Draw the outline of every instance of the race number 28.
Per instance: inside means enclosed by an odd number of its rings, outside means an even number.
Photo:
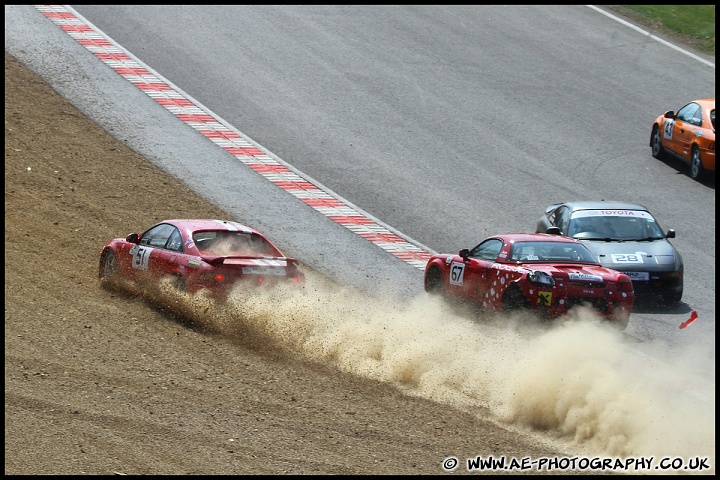
[[[614,263],[643,263],[642,256],[638,254],[613,254],[612,259]]]

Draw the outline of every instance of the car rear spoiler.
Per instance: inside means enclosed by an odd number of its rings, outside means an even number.
[[[202,260],[211,265],[216,267],[224,264],[225,260],[230,259],[240,259],[265,260],[286,261],[289,266],[298,266],[299,263],[297,259],[289,257],[261,256],[253,255],[231,255],[227,256],[201,256]]]

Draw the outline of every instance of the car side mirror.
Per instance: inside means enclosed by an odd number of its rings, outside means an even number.
[[[464,259],[468,258],[469,256],[469,249],[465,248],[459,251],[459,255]]]
[[[548,234],[557,235],[561,235],[561,230],[556,226],[552,226],[548,228],[547,227],[546,233]]]
[[[127,242],[137,244],[139,241],[139,235],[136,233],[130,233],[126,238],[126,240]]]
[[[666,234],[666,238],[674,238],[676,237],[676,233],[674,229],[669,229]]]
[[[675,112],[671,110],[666,112],[665,112],[664,116],[665,118],[669,118],[671,119],[675,117]]]

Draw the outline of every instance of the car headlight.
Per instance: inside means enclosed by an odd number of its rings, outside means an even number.
[[[553,277],[549,274],[543,271],[534,271],[528,275],[528,281],[532,284],[542,286],[551,286],[549,287],[555,286],[555,281]]]

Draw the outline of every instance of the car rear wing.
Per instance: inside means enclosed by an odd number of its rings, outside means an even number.
[[[227,260],[231,260],[235,259],[240,260],[260,260],[271,261],[286,262],[288,266],[298,266],[299,262],[297,259],[289,257],[263,256],[252,255],[231,255],[227,256],[201,256],[202,260],[207,263],[216,267],[224,264]]]

